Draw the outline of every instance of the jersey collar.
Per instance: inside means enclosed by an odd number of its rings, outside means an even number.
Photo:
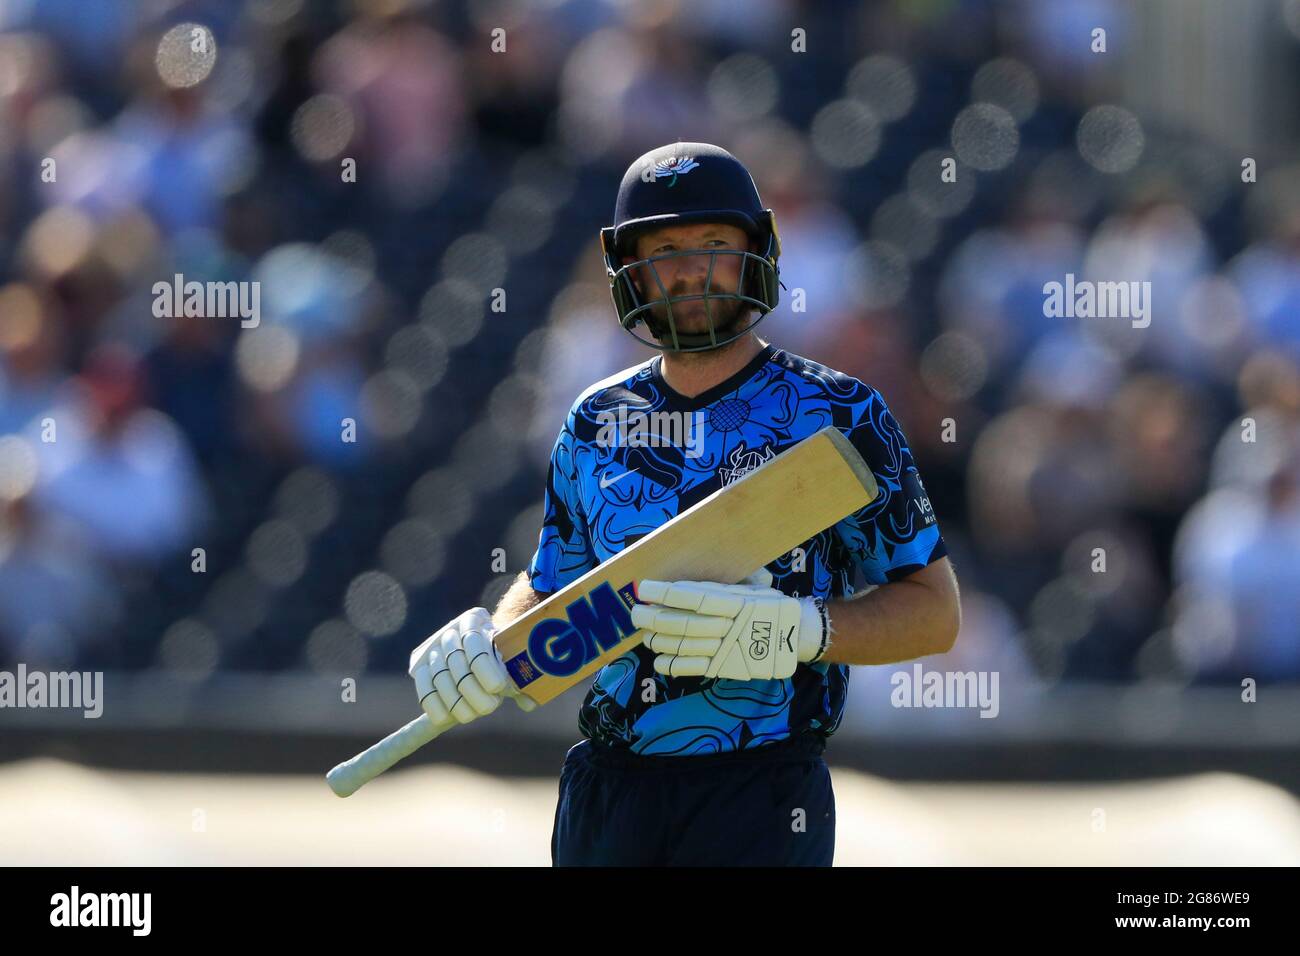
[[[737,389],[752,377],[779,349],[769,342],[751,361],[722,382],[693,397],[684,396],[672,388],[665,380],[662,373],[662,356],[656,356],[653,360],[653,381],[664,396],[666,405],[683,410],[697,410],[706,406]]]

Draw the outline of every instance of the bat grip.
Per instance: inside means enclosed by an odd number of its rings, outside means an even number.
[[[398,762],[428,743],[457,723],[453,718],[443,724],[435,724],[426,713],[420,716],[352,758],[336,766],[328,773],[326,778],[332,790],[340,797],[350,796],[363,785],[389,769]]]

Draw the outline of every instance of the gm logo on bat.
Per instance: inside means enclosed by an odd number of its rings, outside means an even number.
[[[607,581],[594,589],[589,594],[567,605],[564,618],[546,618],[534,625],[529,635],[526,650],[505,663],[517,686],[521,688],[544,675],[563,677],[575,674],[605,651],[615,647],[638,630],[631,621],[630,608],[638,602],[634,582],[628,582],[616,591]]]

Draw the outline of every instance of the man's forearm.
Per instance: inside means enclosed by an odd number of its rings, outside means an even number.
[[[953,645],[961,621],[954,582],[950,594],[932,586],[908,579],[883,585],[848,599],[828,602],[827,607],[832,627],[830,646],[823,661],[853,665],[875,665],[893,663],[948,651]]]
[[[529,574],[525,571],[520,573],[500,600],[492,616],[493,621],[498,629],[510,623],[540,603],[542,596],[531,587]]]

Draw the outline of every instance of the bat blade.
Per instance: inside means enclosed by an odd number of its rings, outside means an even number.
[[[635,646],[642,635],[631,623],[631,608],[636,602],[636,583],[641,580],[697,580],[736,583],[755,570],[774,561],[870,503],[879,493],[873,474],[846,437],[830,425],[710,495],[551,596],[497,632],[495,640],[518,692],[543,705]],[[448,728],[435,726],[424,715],[330,772],[327,778],[337,795],[346,796]]]

